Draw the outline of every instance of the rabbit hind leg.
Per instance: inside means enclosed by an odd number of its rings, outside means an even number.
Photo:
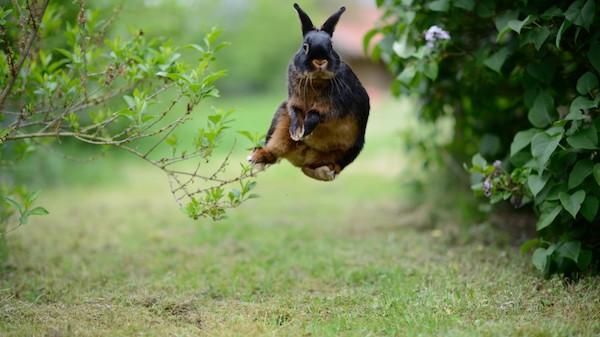
[[[335,179],[341,170],[340,166],[335,164],[330,164],[326,165],[319,166],[315,168],[307,166],[302,167],[302,170],[305,175],[314,179],[322,181],[331,181]]]
[[[291,121],[284,102],[278,109],[272,121],[272,123],[267,135],[266,143],[263,147],[257,148],[252,152],[248,158],[248,161],[258,170],[262,170],[268,165],[276,163],[280,158],[284,157],[290,152],[294,150],[296,146],[295,142],[290,137],[289,130]]]

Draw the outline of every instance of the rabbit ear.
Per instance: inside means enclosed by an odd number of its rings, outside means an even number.
[[[327,33],[331,36],[333,36],[333,33],[341,15],[345,12],[346,8],[345,7],[341,7],[338,11],[330,16],[323,25],[322,24],[321,30]]]
[[[315,28],[310,18],[300,7],[297,3],[294,3],[293,7],[295,8],[298,13],[299,16],[302,24],[302,29],[303,35],[305,35],[309,32],[313,30],[315,30]]]

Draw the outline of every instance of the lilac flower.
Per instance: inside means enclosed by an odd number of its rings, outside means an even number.
[[[493,166],[496,170],[500,170],[502,167],[502,162],[500,160],[496,160],[495,162],[494,160]]]
[[[435,25],[433,26],[432,26],[426,31],[425,35],[425,39],[427,42],[427,46],[431,48],[435,47],[435,42],[438,40],[448,40],[451,38],[449,33],[441,28]]]
[[[490,178],[488,177],[484,180],[483,184],[483,188],[484,194],[488,198],[492,196],[492,183]]]

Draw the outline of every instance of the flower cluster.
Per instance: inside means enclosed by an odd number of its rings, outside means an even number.
[[[443,29],[435,25],[429,28],[425,33],[425,39],[427,42],[427,46],[432,49],[435,45],[436,41],[441,40],[449,40],[451,37],[449,33]]]
[[[492,196],[492,191],[493,187],[492,180],[494,177],[498,177],[502,172],[502,165],[501,161],[497,160],[493,163],[494,170],[491,175],[487,176],[484,181],[482,186],[483,190],[485,196],[489,198]]]

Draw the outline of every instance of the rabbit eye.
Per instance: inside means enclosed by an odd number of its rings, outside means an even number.
[[[306,43],[303,44],[303,49],[306,55],[308,53],[309,49],[309,45]]]

